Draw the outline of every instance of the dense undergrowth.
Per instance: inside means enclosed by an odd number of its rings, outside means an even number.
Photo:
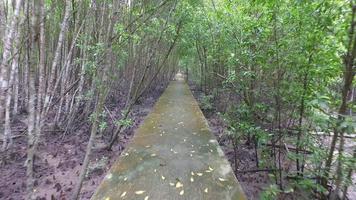
[[[270,177],[270,186],[265,188],[260,197],[264,199],[310,199],[321,198],[339,199],[355,198],[352,176],[355,165],[355,118],[354,77],[355,47],[354,20],[356,8],[354,2],[348,1],[245,1],[211,1],[198,8],[187,6],[195,12],[190,13],[188,23],[182,37],[180,66],[186,71],[189,79],[196,83],[204,94],[201,98],[201,108],[208,112],[218,113],[227,126],[224,135],[229,138],[230,148],[234,150],[234,165],[238,167],[238,162],[243,156],[239,150],[247,144],[254,152],[254,165],[248,170],[235,169],[235,173],[267,173]]]

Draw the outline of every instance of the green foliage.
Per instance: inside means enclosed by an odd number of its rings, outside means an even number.
[[[104,112],[100,113],[93,112],[89,117],[89,121],[92,123],[94,123],[96,121],[98,124],[99,132],[103,132],[108,126],[108,124],[106,120],[107,116],[107,114],[104,110]]]
[[[133,123],[132,119],[122,119],[118,120],[115,122],[116,126],[124,126],[122,127],[127,128],[133,125]]]
[[[312,134],[316,132],[323,132],[327,133],[338,131],[347,134],[355,132],[355,118],[348,116],[340,116],[336,114],[340,104],[340,99],[344,65],[343,58],[347,49],[348,29],[351,18],[351,9],[348,1],[336,0],[325,1],[321,0],[311,1],[283,1],[279,0],[263,1],[235,0],[237,1],[208,1],[191,4],[188,0],[179,4],[186,9],[179,11],[186,16],[184,30],[178,50],[181,59],[179,63],[182,69],[189,71],[189,78],[209,93],[201,99],[203,110],[212,110],[210,91],[222,87],[233,94],[234,99],[222,115],[228,127],[227,134],[236,142],[247,139],[258,143],[261,163],[270,163],[270,150],[261,144],[273,143],[279,133],[283,136],[279,139],[284,143],[299,146],[314,153],[306,156],[300,153],[289,152],[288,157],[290,161],[304,160],[310,169],[304,172],[306,176],[321,177],[320,168],[327,157],[327,150],[320,147],[324,145],[319,137]],[[323,188],[314,181],[310,182],[296,181],[296,186],[300,184],[299,188],[311,192],[322,192]],[[276,185],[272,185],[264,194],[264,199],[272,199],[277,198],[279,191]],[[340,160],[345,164],[350,159],[351,155],[347,155],[345,159]],[[296,139],[300,129],[302,138]],[[351,103],[347,107],[351,109],[356,106]]]
[[[206,95],[202,94],[201,97],[200,103],[202,104],[200,106],[203,110],[208,111],[212,111],[214,107],[213,105],[213,101],[214,97],[213,95]]]
[[[263,193],[261,194],[260,199],[263,200],[272,200],[277,199],[278,194],[282,191],[279,189],[277,185],[273,184],[274,185],[271,185],[265,189]]]

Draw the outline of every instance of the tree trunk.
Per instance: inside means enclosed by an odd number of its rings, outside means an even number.
[[[49,79],[44,104],[44,110],[45,108],[47,113],[51,101],[51,97],[52,99],[55,92],[54,89],[55,73],[56,75],[57,66],[60,60],[61,53],[61,49],[64,42],[67,29],[68,21],[72,10],[71,6],[71,2],[70,0],[66,0],[66,7],[64,17],[61,25],[61,29],[59,34],[58,41],[52,64],[51,71],[49,75]]]
[[[343,84],[341,99],[341,104],[338,111],[338,125],[343,122],[345,117],[347,114],[348,105],[347,107],[347,99],[349,91],[351,90],[352,84],[355,74],[353,70],[356,54],[356,45],[355,22],[356,6],[351,2],[352,13],[352,17],[350,25],[349,38],[348,36],[349,41],[347,51],[345,58],[345,62],[344,67],[345,65],[343,76]],[[340,134],[340,146],[337,169],[336,187],[336,191],[332,195],[332,199],[336,198],[337,193],[339,192],[340,186],[342,179],[342,169],[341,159],[343,151],[344,143],[344,130],[339,131],[336,127],[332,139],[328,156],[325,167],[324,177],[322,181],[322,184],[326,189],[329,175],[331,169],[331,165],[335,148],[339,134]]]
[[[19,20],[20,9],[22,4],[22,0],[16,0],[16,3],[12,20],[9,28],[6,32],[6,36],[4,42],[4,46],[3,50],[2,61],[0,65],[0,124],[2,124],[3,123],[4,115],[5,108],[4,108],[6,97],[6,93],[9,87],[8,83],[9,79],[8,74],[8,70],[10,58],[11,57],[10,55],[13,50],[13,46],[14,38],[16,34],[17,30],[17,27]]]
[[[348,95],[351,90],[353,81],[355,74],[353,70],[356,54],[356,45],[355,22],[356,6],[351,2],[352,12],[352,18],[350,27],[349,38],[349,46],[345,61],[344,75],[343,79],[344,81],[344,85],[342,91],[342,101],[338,113],[338,117],[339,125],[344,121],[347,114],[348,107],[347,102],[348,104]],[[343,163],[342,165],[344,146],[344,129],[339,132],[340,136],[338,162],[336,170],[336,175],[337,175],[335,183],[336,187],[335,191],[332,193],[331,198],[332,200],[338,198],[341,186],[343,179]]]
[[[4,151],[8,148],[8,144],[10,145],[12,144],[11,129],[11,109],[10,111],[11,106],[11,102],[13,90],[13,86],[16,74],[15,72],[17,71],[18,65],[19,53],[18,51],[19,47],[20,33],[16,33],[15,50],[17,51],[13,51],[14,56],[13,56],[10,74],[9,81],[9,86],[6,94],[5,111],[5,123],[4,132],[3,151]]]

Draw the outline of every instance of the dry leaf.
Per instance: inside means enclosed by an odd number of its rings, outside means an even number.
[[[178,181],[176,184],[176,188],[184,187],[183,186],[183,184]]]
[[[145,191],[141,190],[139,191],[135,191],[135,194],[139,195],[145,193]]]
[[[218,179],[222,182],[226,181],[226,179],[220,178]]]
[[[112,178],[112,174],[111,173],[107,175],[106,178],[107,179],[111,179]]]
[[[121,198],[126,196],[127,192],[126,191],[122,193],[120,197],[121,197]]]
[[[184,190],[181,190],[179,194],[182,195],[184,194]]]

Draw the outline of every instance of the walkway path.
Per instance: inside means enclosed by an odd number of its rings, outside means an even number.
[[[226,199],[241,200],[246,199],[237,180],[216,139],[212,134],[202,113],[187,84],[181,81],[172,81],[151,112],[137,131],[132,141],[113,166],[93,196],[92,200],[113,200],[126,199],[131,200],[135,199],[146,200],[173,200],[177,199],[194,200],[222,200]]]

